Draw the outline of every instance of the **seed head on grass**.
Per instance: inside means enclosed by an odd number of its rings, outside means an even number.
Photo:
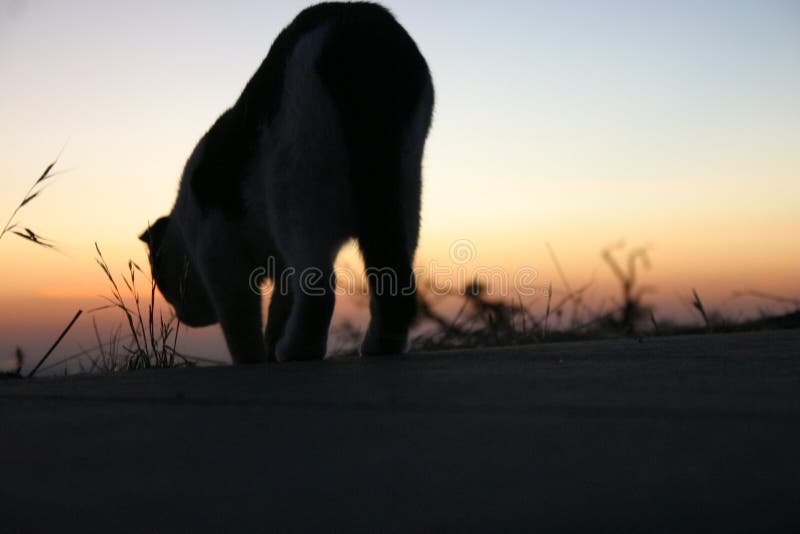
[[[40,176],[27,191],[22,200],[12,212],[5,225],[0,232],[0,240],[7,234],[13,234],[19,237],[44,248],[54,249],[55,247],[52,241],[36,232],[30,228],[22,225],[18,220],[17,217],[21,210],[32,201],[40,196],[50,183],[49,180],[56,175],[53,170],[59,158],[51,162]]]
[[[101,251],[99,245],[95,243],[97,255],[96,262],[110,283],[111,296],[103,297],[108,304],[94,310],[117,309],[123,314],[129,331],[129,344],[122,346],[127,355],[127,368],[138,369],[155,367],[159,368],[192,365],[192,361],[178,352],[176,348],[180,329],[180,321],[173,317],[165,318],[162,311],[156,312],[156,287],[154,278],[146,274],[136,262],[128,260],[128,273],[120,275],[122,282],[127,290],[127,297],[133,300],[133,306],[129,307],[117,281]],[[144,303],[138,288],[137,273],[149,281],[149,302]]]

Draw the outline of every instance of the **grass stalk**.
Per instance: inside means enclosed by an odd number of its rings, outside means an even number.
[[[28,375],[27,378],[32,378],[48,358],[61,342],[77,321],[84,311],[79,310],[57,339],[38,363]]]

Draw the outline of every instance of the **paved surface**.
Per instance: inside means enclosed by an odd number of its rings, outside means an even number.
[[[223,529],[376,530],[535,528],[539,530],[797,530],[800,520],[800,331],[564,344],[365,361],[325,362],[256,368],[193,369],[0,383],[0,530],[206,531]]]

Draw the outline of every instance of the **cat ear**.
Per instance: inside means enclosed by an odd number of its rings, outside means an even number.
[[[169,217],[162,217],[148,227],[139,237],[140,240],[148,245],[151,251],[156,251],[160,246],[166,233],[169,222]]]

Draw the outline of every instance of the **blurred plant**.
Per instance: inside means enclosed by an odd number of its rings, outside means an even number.
[[[532,303],[527,303],[520,297],[511,300],[493,299],[487,294],[486,287],[476,279],[455,293],[462,299],[460,308],[452,318],[439,310],[433,292],[426,290],[425,284],[421,284],[421,290],[419,294],[419,317],[416,332],[411,343],[413,350],[429,350],[476,347],[514,345],[541,342],[547,334],[547,323],[552,292],[548,290],[547,310],[543,319],[536,318],[531,309]]]
[[[649,271],[650,265],[647,247],[635,247],[629,251],[623,268],[613,254],[614,250],[626,248],[622,241],[603,250],[602,257],[620,283],[622,291],[622,300],[618,305],[618,318],[612,316],[608,319],[615,323],[623,333],[629,334],[633,333],[638,322],[643,319],[649,318],[650,308],[641,302],[646,293],[655,291],[651,286],[635,287],[638,281],[637,274],[637,265],[641,264],[642,268]]]
[[[17,379],[22,378],[21,372],[24,360],[24,354],[21,348],[18,346],[15,352],[16,366],[14,370],[10,371],[6,371],[0,372],[0,380],[9,379]]]
[[[569,282],[552,246],[546,245],[563,287],[555,292],[551,283],[545,289],[546,301],[524,300],[520,297],[494,299],[477,279],[442,296],[440,289],[434,290],[432,281],[421,277],[418,281],[419,315],[410,340],[412,351],[423,351],[520,345],[546,342],[575,341],[629,336],[647,326],[650,335],[656,336],[716,332],[728,332],[770,328],[800,328],[800,309],[781,316],[768,316],[748,321],[734,321],[708,312],[697,291],[693,291],[693,300],[687,303],[700,314],[704,325],[688,324],[682,325],[663,318],[657,319],[653,308],[643,303],[644,296],[655,288],[639,285],[641,268],[650,269],[650,261],[647,247],[636,247],[627,251],[624,261],[618,261],[614,253],[626,247],[621,242],[601,251],[601,256],[621,285],[621,298],[608,309],[602,303],[590,306],[587,294],[593,285],[593,280],[576,288]],[[363,332],[350,322],[333,328],[332,335],[339,342],[334,355],[356,355]],[[750,290],[747,295],[765,298],[798,307],[800,300]]]
[[[550,256],[565,292],[565,296],[553,306],[552,311],[548,305],[548,317],[551,311],[557,318],[561,318],[564,314],[567,307],[572,307],[572,312],[570,322],[572,326],[578,326],[587,313],[591,314],[591,311],[585,301],[585,294],[591,289],[594,284],[594,280],[591,280],[574,291],[554,250],[550,243],[546,243],[546,247]],[[550,284],[550,294],[552,294],[552,284]]]
[[[693,299],[692,304],[693,308],[699,312],[704,322],[705,326],[709,333],[713,331],[712,323],[707,312],[705,307],[696,289],[692,289]]]

